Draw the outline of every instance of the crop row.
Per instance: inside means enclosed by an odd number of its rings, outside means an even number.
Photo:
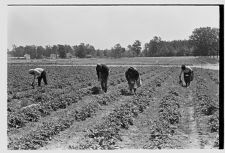
[[[62,120],[70,120],[67,122],[71,124],[70,125],[75,121],[80,121],[84,120],[88,117],[92,116],[99,108],[99,105],[106,105],[111,102],[116,101],[114,100],[119,99],[119,95],[120,95],[123,88],[122,86],[118,86],[116,90],[111,91],[110,94],[105,94],[101,97],[93,98],[93,100],[89,103],[79,108],[75,107],[70,116],[67,113],[67,117],[64,117],[58,121],[55,120],[46,122],[38,123],[38,128],[35,129],[39,129],[31,132],[30,132],[23,136],[19,138],[11,139],[10,143],[9,144],[9,148],[18,149],[29,149],[41,147],[45,144],[46,144],[49,139],[50,138],[54,135],[57,134],[57,130],[59,132],[65,128],[61,128],[57,126],[63,124],[64,122],[61,123]],[[42,143],[40,145],[36,146],[30,142],[28,142],[32,139],[36,140],[40,137]],[[50,131],[46,135],[44,141],[40,135],[44,132],[43,129],[45,129],[45,131]],[[57,105],[57,103],[55,104],[54,102],[50,104]],[[33,110],[28,113],[34,112],[36,112]],[[46,125],[50,125],[47,129]],[[65,98],[61,98],[64,99],[65,101]],[[57,129],[54,128],[58,127]],[[61,126],[64,127],[64,125]],[[43,112],[45,111],[40,111]],[[26,113],[21,113],[24,114]]]
[[[207,73],[212,81],[214,81],[218,86],[219,82],[219,74],[217,73],[220,73],[212,70],[208,70]]]
[[[50,67],[43,67],[46,69],[47,73],[47,78],[49,82],[49,85],[45,88],[49,89],[47,94],[54,94],[58,92],[59,91],[65,92],[65,90],[74,90],[82,88],[86,88],[86,87],[95,85],[97,80],[96,71],[95,72],[95,67],[81,67],[73,66],[75,67],[70,66],[66,67],[57,67],[54,66]],[[33,68],[30,66],[26,66],[22,67],[16,66],[8,66],[8,102],[9,102],[13,99],[30,98],[38,92],[36,89],[32,89],[30,85],[30,81],[31,82],[33,78],[27,72],[28,69]],[[118,79],[116,78],[122,78],[120,79],[125,80],[124,73],[126,69],[125,67],[120,67],[116,68],[112,67],[111,69],[110,67],[109,85],[115,85],[118,83],[114,81]],[[146,68],[141,68],[141,73],[143,73],[149,70]],[[42,91],[40,92],[44,92],[45,89],[41,89]]]
[[[71,126],[75,121],[82,121],[89,117],[90,117],[98,110],[101,105],[106,105],[111,102],[115,100],[119,93],[119,90],[118,92],[108,95],[106,95],[102,97],[97,99],[93,99],[90,103],[84,105],[78,108],[77,107],[73,108],[73,105],[68,111],[68,109],[64,111],[67,115],[64,117],[52,120],[43,121],[43,122],[39,121],[38,126],[38,128],[35,128],[35,131],[32,131],[26,134],[19,138],[15,138],[11,140],[8,147],[11,149],[36,149],[41,147],[45,145],[50,139],[51,141],[51,137]],[[42,143],[35,144],[37,143],[36,141],[41,142]],[[35,141],[31,141],[32,140],[37,140]]]
[[[96,84],[96,80],[95,75],[89,74],[90,70],[85,70],[88,68],[82,68],[84,69],[73,67],[75,68],[68,67],[63,69],[61,68],[52,68],[47,71],[49,71],[48,75],[49,85],[43,88],[41,88],[31,89],[31,87],[29,83],[25,82],[29,77],[25,70],[26,70],[31,67],[20,67],[22,68],[16,67],[10,67],[8,73],[13,75],[8,77],[8,112],[14,112],[23,107],[25,107],[31,104],[35,104],[41,102],[47,102],[51,100],[55,100],[60,98],[62,94],[68,94],[71,92],[77,91],[82,88],[86,88]],[[13,86],[18,86],[18,89],[17,87]]]
[[[30,84],[25,82],[29,77],[27,73],[26,75],[27,69],[32,68],[28,66],[24,67],[14,67],[10,66],[8,70],[8,110],[11,112],[16,110],[20,108],[20,104],[18,104],[15,102],[22,103],[22,107],[26,106],[26,103],[30,104],[35,103],[42,101],[47,101],[50,99],[55,99],[53,98],[58,97],[62,94],[68,93],[72,91],[77,91],[78,89],[85,88],[92,86],[94,86],[97,82],[97,78],[95,74],[94,68],[86,67],[79,68],[75,67],[63,67],[63,70],[62,68],[52,67],[48,69],[49,73],[48,72],[50,82],[48,86],[44,88],[31,89]],[[114,78],[114,85],[118,84],[117,83]],[[16,86],[20,87],[18,88],[14,87]],[[117,69],[120,70],[122,69]]]
[[[202,77],[201,76],[200,74],[195,74],[197,75],[196,77],[197,81],[196,86],[196,95],[197,105],[199,106],[197,111],[203,113],[205,115],[211,115],[216,111],[218,110],[218,103],[212,98],[211,93],[207,84],[206,80]]]
[[[8,118],[7,116],[8,124],[8,128],[19,128],[24,127],[26,123],[33,122],[38,122],[41,117],[46,117],[44,116],[50,115],[50,113],[59,109],[64,109],[69,106],[73,103],[77,103],[80,98],[81,100],[81,97],[88,94],[88,89],[82,89],[76,92],[72,92],[65,94],[59,95],[56,97],[52,99],[48,99],[41,96],[40,102],[36,103],[37,104],[32,104],[26,107],[24,107],[14,112],[8,112]]]
[[[94,92],[95,88],[99,91],[99,88],[96,87],[88,87],[90,88],[83,88],[79,90],[71,90],[70,92],[58,94],[49,95],[47,94],[39,94],[34,96],[34,99],[35,103],[12,112],[10,111],[10,107],[8,107],[8,127],[10,128],[14,127],[19,128],[24,126],[28,122],[36,122],[38,121],[40,117],[45,117],[46,115],[50,115],[51,112],[60,109],[64,109],[73,103],[77,103],[83,97],[90,94],[95,94]],[[120,83],[120,81],[116,81],[114,82]],[[116,78],[119,79],[121,78]]]
[[[93,78],[93,75],[91,75],[94,70],[93,70],[88,67],[89,68],[71,67],[42,67],[46,70],[47,74],[47,79],[49,83],[49,88],[53,88],[57,87],[54,85],[63,85],[69,81],[73,82],[74,84],[88,80]],[[17,66],[8,66],[8,88],[9,92],[17,92],[29,90],[31,89],[30,82],[32,81],[33,77],[28,74],[28,70],[34,67],[29,66],[25,66],[21,67]]]
[[[205,125],[210,133],[214,133],[214,132],[218,133],[219,129],[219,107],[217,99],[213,98],[214,97],[212,92],[210,89],[213,87],[209,86],[209,85],[206,79],[204,78],[199,74],[197,74],[196,79],[197,80],[196,87],[196,97],[195,99],[197,107],[196,111],[198,116],[199,116],[199,120],[206,120],[206,125]],[[215,142],[214,147],[216,147],[217,142]],[[204,134],[204,131],[201,131],[202,134]]]
[[[13,106],[11,108],[9,104],[14,105],[16,104],[14,103],[8,103],[8,127],[11,128],[19,128],[24,127],[26,123],[31,122],[37,122],[40,118],[50,114],[53,111],[55,111],[59,109],[65,109],[65,108],[73,103],[75,103],[79,100],[84,96],[90,94],[95,94],[93,90],[97,87],[91,87],[83,89],[77,90],[81,87],[80,86],[76,86],[76,90],[71,90],[67,91],[63,90],[63,93],[53,93],[55,92],[50,93],[46,93],[45,89],[41,89],[41,91],[36,90],[36,93],[34,90],[33,95],[34,99],[32,103],[35,103],[21,109],[13,109]],[[125,76],[120,76],[115,77],[113,76],[110,80],[112,81],[111,84],[113,83],[114,86],[121,83],[126,81],[123,77]],[[148,70],[147,72],[151,71],[152,73],[152,69]],[[22,99],[23,101],[26,100],[27,102],[27,99]],[[30,97],[25,97],[28,98]]]
[[[155,94],[156,88],[160,87],[163,82],[167,79],[169,75],[173,73],[173,72],[172,68],[171,70],[165,72],[161,75],[157,77],[153,80],[149,82],[143,87],[141,91],[138,91],[137,95],[132,99],[127,101],[125,104],[123,104],[116,109],[114,111],[104,118],[102,124],[96,125],[92,130],[91,128],[86,136],[89,141],[85,142],[86,143],[79,146],[73,147],[75,146],[70,146],[70,149],[114,149],[116,148],[115,143],[116,145],[116,141],[122,141],[122,139],[120,135],[119,134],[120,128],[128,129],[130,125],[133,125],[133,118],[137,117],[139,113],[141,113],[150,105],[152,96]]]
[[[145,149],[155,149],[170,148],[176,147],[172,144],[173,142],[172,140],[171,142],[170,136],[173,136],[175,133],[176,125],[178,125],[181,116],[179,108],[180,108],[179,102],[178,91],[177,93],[174,89],[170,89],[170,90],[160,101],[159,109],[158,111],[159,117],[158,121],[153,122],[152,129],[152,130],[149,137],[150,142],[149,144],[144,146]]]
[[[65,90],[74,90],[87,87],[96,84],[97,78],[95,67],[80,67],[74,66],[60,67],[53,66],[49,67],[42,67],[46,69],[47,73],[47,79],[49,83],[47,87],[44,87],[48,89],[48,94],[53,94],[59,91],[65,92]],[[27,71],[33,67],[29,66],[20,67],[18,66],[8,66],[8,101],[9,103],[12,99],[31,98],[37,91],[36,89],[32,89],[30,85],[31,81],[32,81],[33,77],[29,75]],[[112,68],[109,81],[111,81],[111,76],[116,76],[119,74],[125,74],[121,72],[124,72],[125,68],[119,67],[117,70],[113,68]],[[118,83],[113,83],[116,84]]]

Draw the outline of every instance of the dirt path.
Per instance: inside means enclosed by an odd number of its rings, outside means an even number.
[[[184,97],[184,104],[182,108],[181,109],[181,119],[182,129],[185,134],[187,137],[187,144],[183,147],[186,149],[200,149],[201,147],[201,143],[200,145],[198,130],[197,126],[197,122],[195,118],[195,106],[193,100],[193,91],[195,88],[194,82],[192,84],[194,87],[191,88],[191,87],[186,88],[186,94]]]
[[[199,149],[201,148],[199,140],[198,132],[197,127],[197,123],[194,117],[194,107],[189,107],[187,108],[188,116],[188,122],[187,120],[188,127],[188,131],[187,135],[188,133],[189,144],[187,144],[187,148],[190,149]]]

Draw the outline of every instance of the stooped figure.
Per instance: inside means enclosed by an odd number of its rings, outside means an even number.
[[[191,81],[193,80],[194,74],[192,69],[191,68],[191,67],[183,65],[181,67],[181,72],[179,76],[180,83],[182,83],[181,76],[183,72],[184,77],[184,81],[187,88],[189,86]]]
[[[130,92],[131,94],[133,90],[135,94],[136,93],[135,82],[138,88],[139,87],[140,87],[142,83],[141,80],[139,73],[135,68],[131,67],[125,72],[125,76],[128,82]]]
[[[42,85],[41,84],[41,82],[42,78],[46,86],[48,83],[47,84],[46,71],[44,69],[40,68],[34,68],[36,69],[31,69],[29,70],[29,74],[33,75],[34,77],[32,84],[31,84],[33,87],[34,89],[35,84],[35,80],[37,77],[38,81],[38,86]]]
[[[107,82],[109,74],[109,68],[104,64],[97,64],[96,69],[97,74],[98,78],[98,81],[100,81],[102,89],[104,92],[107,92]]]

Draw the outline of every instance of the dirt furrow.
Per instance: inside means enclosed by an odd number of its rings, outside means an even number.
[[[197,125],[194,115],[195,112],[194,107],[187,107],[188,117],[188,122],[187,120],[188,126],[188,130],[186,131],[188,131],[187,135],[188,133],[189,144],[187,144],[187,149],[199,149],[201,148],[199,140],[198,132],[197,127]]]
[[[195,82],[192,82],[192,86],[186,89],[186,93],[184,96],[184,104],[182,108],[181,121],[182,119],[182,129],[184,133],[187,137],[187,141],[185,145],[183,147],[186,149],[200,149],[201,147],[199,137],[197,124],[196,117],[195,103],[193,101],[193,94],[192,90],[196,90]]]

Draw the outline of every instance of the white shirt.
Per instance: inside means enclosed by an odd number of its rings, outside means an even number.
[[[45,69],[39,68],[34,68],[36,69],[31,69],[30,68],[29,73],[33,73],[34,76],[40,76],[41,74],[44,70]]]
[[[185,66],[185,69],[183,71],[182,69],[180,75],[181,77],[182,73],[188,73],[193,71],[191,67],[189,66]]]

